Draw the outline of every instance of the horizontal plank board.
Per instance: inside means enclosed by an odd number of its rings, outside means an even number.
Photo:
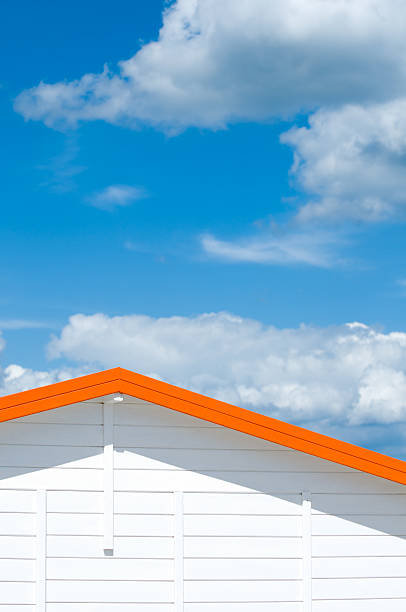
[[[201,492],[208,491],[232,492],[259,491],[269,493],[296,493],[305,489],[315,492],[335,492],[340,493],[365,492],[380,492],[384,490],[395,492],[400,488],[403,492],[404,487],[391,482],[361,473],[291,473],[263,472],[192,472],[176,470],[172,471],[134,470],[115,470],[115,489],[121,491],[129,490],[172,491],[177,490]]]
[[[185,557],[224,558],[298,558],[302,556],[302,545],[301,538],[265,537],[185,537],[184,542]]]
[[[324,558],[317,558],[313,559],[313,578],[343,578],[352,577],[356,578],[387,577],[402,577],[406,579],[406,557],[402,558],[396,557],[342,557],[338,558],[330,558],[327,560]]]
[[[96,604],[88,603],[80,603],[76,604],[68,603],[56,603],[53,604],[47,603],[47,612],[174,612],[173,604],[129,603],[112,604],[100,603]],[[184,612],[247,612],[247,604],[238,602],[230,603],[186,603],[184,607]],[[249,612],[302,612],[301,604],[297,602],[250,602]],[[404,608],[393,608],[389,607],[388,612],[398,612]],[[14,608],[4,612],[20,612]],[[0,612],[3,611],[0,605]],[[28,612],[25,608],[23,612]]]
[[[192,448],[129,448],[117,447],[115,451],[115,467],[121,469],[169,469],[206,470],[257,471],[277,471],[288,472],[292,471],[305,472],[338,472],[350,472],[354,470],[340,466],[334,463],[295,451],[281,450],[225,450],[216,448],[208,450]]]
[[[399,598],[406,598],[406,580],[403,578],[344,578],[340,579],[313,579],[313,599],[350,599]]]
[[[403,612],[406,608],[406,599],[386,599],[379,598],[375,599],[368,599],[362,600],[358,599],[340,600],[335,600],[313,601],[313,612],[396,612]]]
[[[45,489],[88,490],[96,490],[101,491],[103,488],[103,470],[91,469],[60,469],[56,468],[42,469],[14,468],[0,468],[0,489],[16,488],[27,489]]]
[[[0,581],[33,581],[35,578],[35,562],[32,560],[13,559],[0,559]],[[0,584],[0,591],[1,589],[1,582]]]
[[[233,602],[278,601],[300,601],[302,598],[302,588],[301,581],[222,581],[185,581],[184,586],[185,602]]]
[[[49,491],[47,494],[47,512],[56,513],[60,512],[65,513],[103,513],[103,493],[96,491]]]
[[[116,536],[169,536],[173,535],[173,517],[164,515],[114,515],[114,532]],[[103,535],[103,514],[76,514],[54,513],[50,512],[47,516],[47,530],[49,535]]]
[[[119,425],[148,426],[159,426],[163,427],[172,426],[203,427],[222,427],[204,420],[181,413],[171,409],[146,402],[130,403],[124,402],[116,403],[115,407],[114,422]]]
[[[26,467],[37,468],[60,467],[89,468],[100,468],[103,466],[102,459],[102,448],[81,446],[69,446],[36,445],[4,444],[0,446],[0,467]]]
[[[294,516],[243,516],[232,515],[228,516],[222,515],[215,516],[209,515],[185,515],[184,520],[184,532],[185,536],[261,536],[301,536],[301,518]]]
[[[172,516],[158,515],[115,515],[114,520],[114,532],[116,536],[172,536],[174,531],[174,521]]]
[[[406,494],[384,495],[356,495],[358,494],[346,495],[312,494],[312,509],[313,513],[342,514],[406,514]]]
[[[116,536],[114,540],[115,547],[114,549],[117,556],[132,558],[173,558],[174,554],[174,539],[171,537],[132,537]]]
[[[15,604],[0,604],[0,612],[35,612],[35,607],[34,605],[24,604],[18,605],[20,604],[13,605]]]
[[[103,535],[103,514],[73,514],[55,513],[49,512],[47,515],[47,535]]]
[[[186,493],[184,496],[184,510],[185,514],[196,514],[200,513],[213,514],[274,514],[301,515],[301,495],[286,495],[282,497],[252,493],[254,494],[214,493]]]
[[[36,497],[34,491],[20,490],[0,490],[0,512],[36,512]]]
[[[115,425],[114,430],[114,443],[116,447],[141,448],[173,448],[228,449],[252,449],[257,450],[261,449],[270,450],[276,446],[270,442],[263,440],[222,427],[134,427],[123,425]]]
[[[23,536],[14,536],[0,535],[0,558],[13,559],[11,558],[34,559],[36,552],[36,536],[32,535],[31,537]]]
[[[15,419],[14,422],[33,423],[41,423],[84,424],[103,424],[102,403],[94,403],[90,404],[86,402],[82,402],[71,405],[49,410]]]
[[[184,607],[184,612],[248,612],[247,605],[246,603],[231,602],[215,603],[206,603],[186,603]],[[302,612],[302,604],[298,602],[249,602],[249,612]]]
[[[114,508],[116,513],[151,514],[173,514],[173,493],[123,492],[116,492],[114,495]],[[49,491],[47,498],[47,507],[49,512],[58,512],[73,513],[77,512],[92,513],[103,513],[103,493],[94,491]],[[2,494],[0,490],[0,505]]]
[[[17,422],[14,420],[1,423],[0,430],[0,444],[8,444],[61,445],[84,446],[101,446],[103,443],[103,430],[102,426],[94,425],[51,424]]]
[[[406,515],[402,516],[390,515],[357,515],[359,516],[351,515],[338,516],[328,515],[315,515],[312,519],[312,527],[313,535],[375,535],[381,533],[401,535],[406,535]]]
[[[125,559],[109,557],[89,560],[87,559],[77,559],[55,558],[47,560],[47,579],[74,580],[156,580],[160,581],[173,580],[174,576],[174,565],[172,560],[156,559]]]
[[[0,515],[0,535],[19,535],[23,536],[30,535],[35,535],[36,531],[36,520],[35,514],[13,513],[4,513]]]
[[[173,493],[123,492],[116,492],[114,495],[114,508],[116,513],[151,514],[173,514]],[[80,513],[103,513],[103,493],[95,491],[49,491],[47,498],[47,507],[49,512]],[[0,490],[0,504],[2,494]]]
[[[59,581],[47,580],[47,600],[50,602],[92,602],[121,603],[154,602],[158,603],[163,602],[172,603],[174,595],[172,582],[158,582],[148,581],[144,582],[128,581],[121,582],[117,581],[68,581],[70,580]]]
[[[185,559],[184,568],[185,579],[190,580],[262,580],[266,579],[270,580],[283,579],[300,579],[302,574],[302,561],[299,559],[250,559],[249,561],[245,559]]]
[[[139,603],[111,603],[47,603],[47,612],[175,612],[173,604]],[[14,612],[12,609],[10,612]],[[1,607],[0,612],[2,612]]]
[[[378,536],[320,536],[312,538],[312,548],[313,556],[331,557],[340,556],[406,556],[406,538],[402,537],[388,536],[376,535]]]
[[[114,542],[114,553],[116,557],[137,558],[172,558],[174,553],[173,538],[169,537],[115,537]],[[103,556],[103,537],[101,536],[47,536],[47,550],[48,558],[53,557],[98,557]]]
[[[48,558],[55,557],[85,557],[99,557],[103,555],[103,536],[74,536],[70,535],[62,536],[54,536],[47,534],[47,554]]]
[[[140,513],[163,514],[172,514],[174,511],[174,497],[173,493],[159,493],[137,492],[116,492],[114,495],[114,508],[116,513],[132,513],[136,514]]]
[[[35,600],[35,583],[15,582],[0,582],[0,604],[33,604]]]
[[[123,513],[132,514],[173,514],[173,493],[123,492],[116,492],[114,495],[114,509],[117,514]],[[49,491],[47,497],[47,507],[49,512],[78,513],[103,513],[103,493],[95,491]],[[0,490],[0,504],[2,494]]]

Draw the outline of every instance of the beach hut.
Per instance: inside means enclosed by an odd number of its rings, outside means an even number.
[[[218,401],[117,367],[107,371],[0,398],[0,612],[311,612],[405,612],[406,600],[406,463],[332,438]]]

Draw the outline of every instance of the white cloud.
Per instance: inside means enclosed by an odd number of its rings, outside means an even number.
[[[365,106],[349,105],[337,110],[320,110],[309,117],[309,127],[294,128],[282,135],[281,141],[294,147],[295,157],[292,173],[300,188],[309,194],[310,201],[299,210],[297,220],[307,222],[311,220],[333,221],[347,219],[366,221],[377,221],[404,213],[406,208],[406,98],[389,102]]]
[[[406,436],[406,332],[383,333],[359,322],[344,325],[320,328],[303,325],[294,329],[281,329],[226,313],[211,313],[190,317],[170,317],[156,318],[140,315],[112,317],[101,314],[72,316],[59,335],[51,340],[48,349],[50,358],[62,357],[72,361],[73,366],[61,366],[45,371],[33,370],[14,363],[0,370],[0,396],[64,380],[94,371],[119,365],[241,406],[394,455],[403,456]],[[0,335],[0,350],[5,347]]]
[[[128,206],[137,200],[142,199],[146,195],[144,190],[138,187],[127,185],[111,185],[87,198],[87,201],[93,206],[105,210],[112,210],[116,207]]]
[[[406,422],[406,333],[396,332],[385,334],[360,323],[323,328],[302,325],[296,329],[280,329],[226,313],[214,313],[190,317],[154,318],[140,315],[109,317],[102,314],[73,316],[58,337],[53,338],[49,346],[49,357],[64,357],[86,368],[100,369],[119,365],[255,410],[298,423],[314,424],[314,428],[327,430],[337,427],[354,427],[358,424]]]
[[[379,421],[385,423],[391,423],[405,420],[406,412],[406,380],[405,371],[395,370],[382,364],[375,367],[365,374],[362,384],[359,389],[359,398],[352,416],[352,421],[358,423],[370,420],[372,414],[381,414]]]
[[[406,134],[406,39],[404,32],[406,5],[402,0],[273,0],[178,0],[166,9],[158,39],[145,45],[130,59],[120,62],[117,69],[111,70],[106,66],[100,74],[86,74],[74,81],[51,84],[42,83],[21,93],[15,101],[15,109],[27,119],[40,120],[52,127],[74,127],[81,121],[99,120],[135,127],[145,123],[172,132],[195,126],[217,129],[237,121],[264,121],[274,118],[292,118],[299,112],[311,113],[308,128],[294,128],[282,136],[282,141],[294,148],[296,160],[291,172],[298,186],[307,196],[307,202],[299,210],[296,220],[329,222],[338,220],[377,221],[396,215],[406,206],[406,179],[404,169]],[[282,240],[271,237],[264,242],[247,238],[231,244],[213,239],[210,246],[229,259],[292,260],[285,250],[286,243],[301,242],[296,235]],[[121,197],[106,193],[95,194],[93,204],[101,206],[125,205],[132,198],[123,192]]]
[[[65,367],[53,369],[49,371],[41,371],[25,368],[17,364],[11,364],[2,370],[0,367],[0,395],[6,395],[16,393],[38,387],[55,383],[88,373],[87,368],[69,368]]]
[[[320,267],[330,267],[339,261],[336,251],[340,240],[339,235],[324,231],[285,231],[279,235],[272,234],[271,232],[259,234],[248,238],[226,241],[220,240],[210,235],[204,235],[201,239],[202,248],[207,255],[223,261],[236,262],[291,265],[302,264]]]
[[[163,26],[156,41],[146,44],[130,59],[120,62],[118,72],[110,72],[107,67],[100,74],[86,74],[74,81],[51,84],[44,83],[20,93],[14,107],[27,119],[41,120],[51,127],[74,126],[80,121],[103,120],[117,124],[135,125],[145,122],[168,129],[182,129],[188,126],[217,128],[238,120],[262,121],[271,117],[292,115],[321,106],[335,106],[350,102],[359,103],[389,99],[406,93],[405,65],[406,39],[404,32],[406,5],[402,0],[356,0],[238,0],[179,0],[165,10]]]

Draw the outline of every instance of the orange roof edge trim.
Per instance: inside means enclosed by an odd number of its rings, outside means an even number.
[[[0,397],[0,423],[17,418],[116,393],[132,396],[256,437],[272,442],[376,476],[406,485],[406,462],[294,425],[248,410],[160,381],[118,367],[112,369],[6,396]]]

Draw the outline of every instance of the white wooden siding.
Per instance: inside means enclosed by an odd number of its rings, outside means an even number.
[[[56,466],[61,469],[72,468],[103,468],[103,460],[102,449],[92,446],[80,446],[47,445],[33,444],[29,445],[13,444],[0,444],[0,465],[2,469],[9,467],[20,468],[51,468]]]
[[[155,558],[166,558],[173,559],[174,555],[173,541],[173,537],[159,537],[153,536],[131,537],[115,536],[115,546],[114,553],[116,558],[138,559]],[[79,558],[96,558],[101,556],[103,548],[103,536],[48,536],[47,541],[47,548],[48,558],[62,558],[66,557]]]
[[[271,537],[267,536],[257,537],[205,537],[189,537],[185,539],[185,557],[214,559],[218,558],[233,559],[248,559],[273,558],[277,559],[290,558],[301,559],[302,553],[301,537]]]
[[[176,547],[175,492],[183,492],[182,545],[184,556],[182,567],[185,612],[303,612],[303,553],[302,490],[312,492],[312,580],[313,612],[403,612],[406,608],[406,496],[405,487],[245,435],[145,402],[128,400],[114,404],[114,556],[104,555],[103,403],[86,402],[0,424],[0,612],[34,612],[36,597],[36,490],[47,490],[46,579],[46,612],[180,612],[175,600],[180,547]]]

